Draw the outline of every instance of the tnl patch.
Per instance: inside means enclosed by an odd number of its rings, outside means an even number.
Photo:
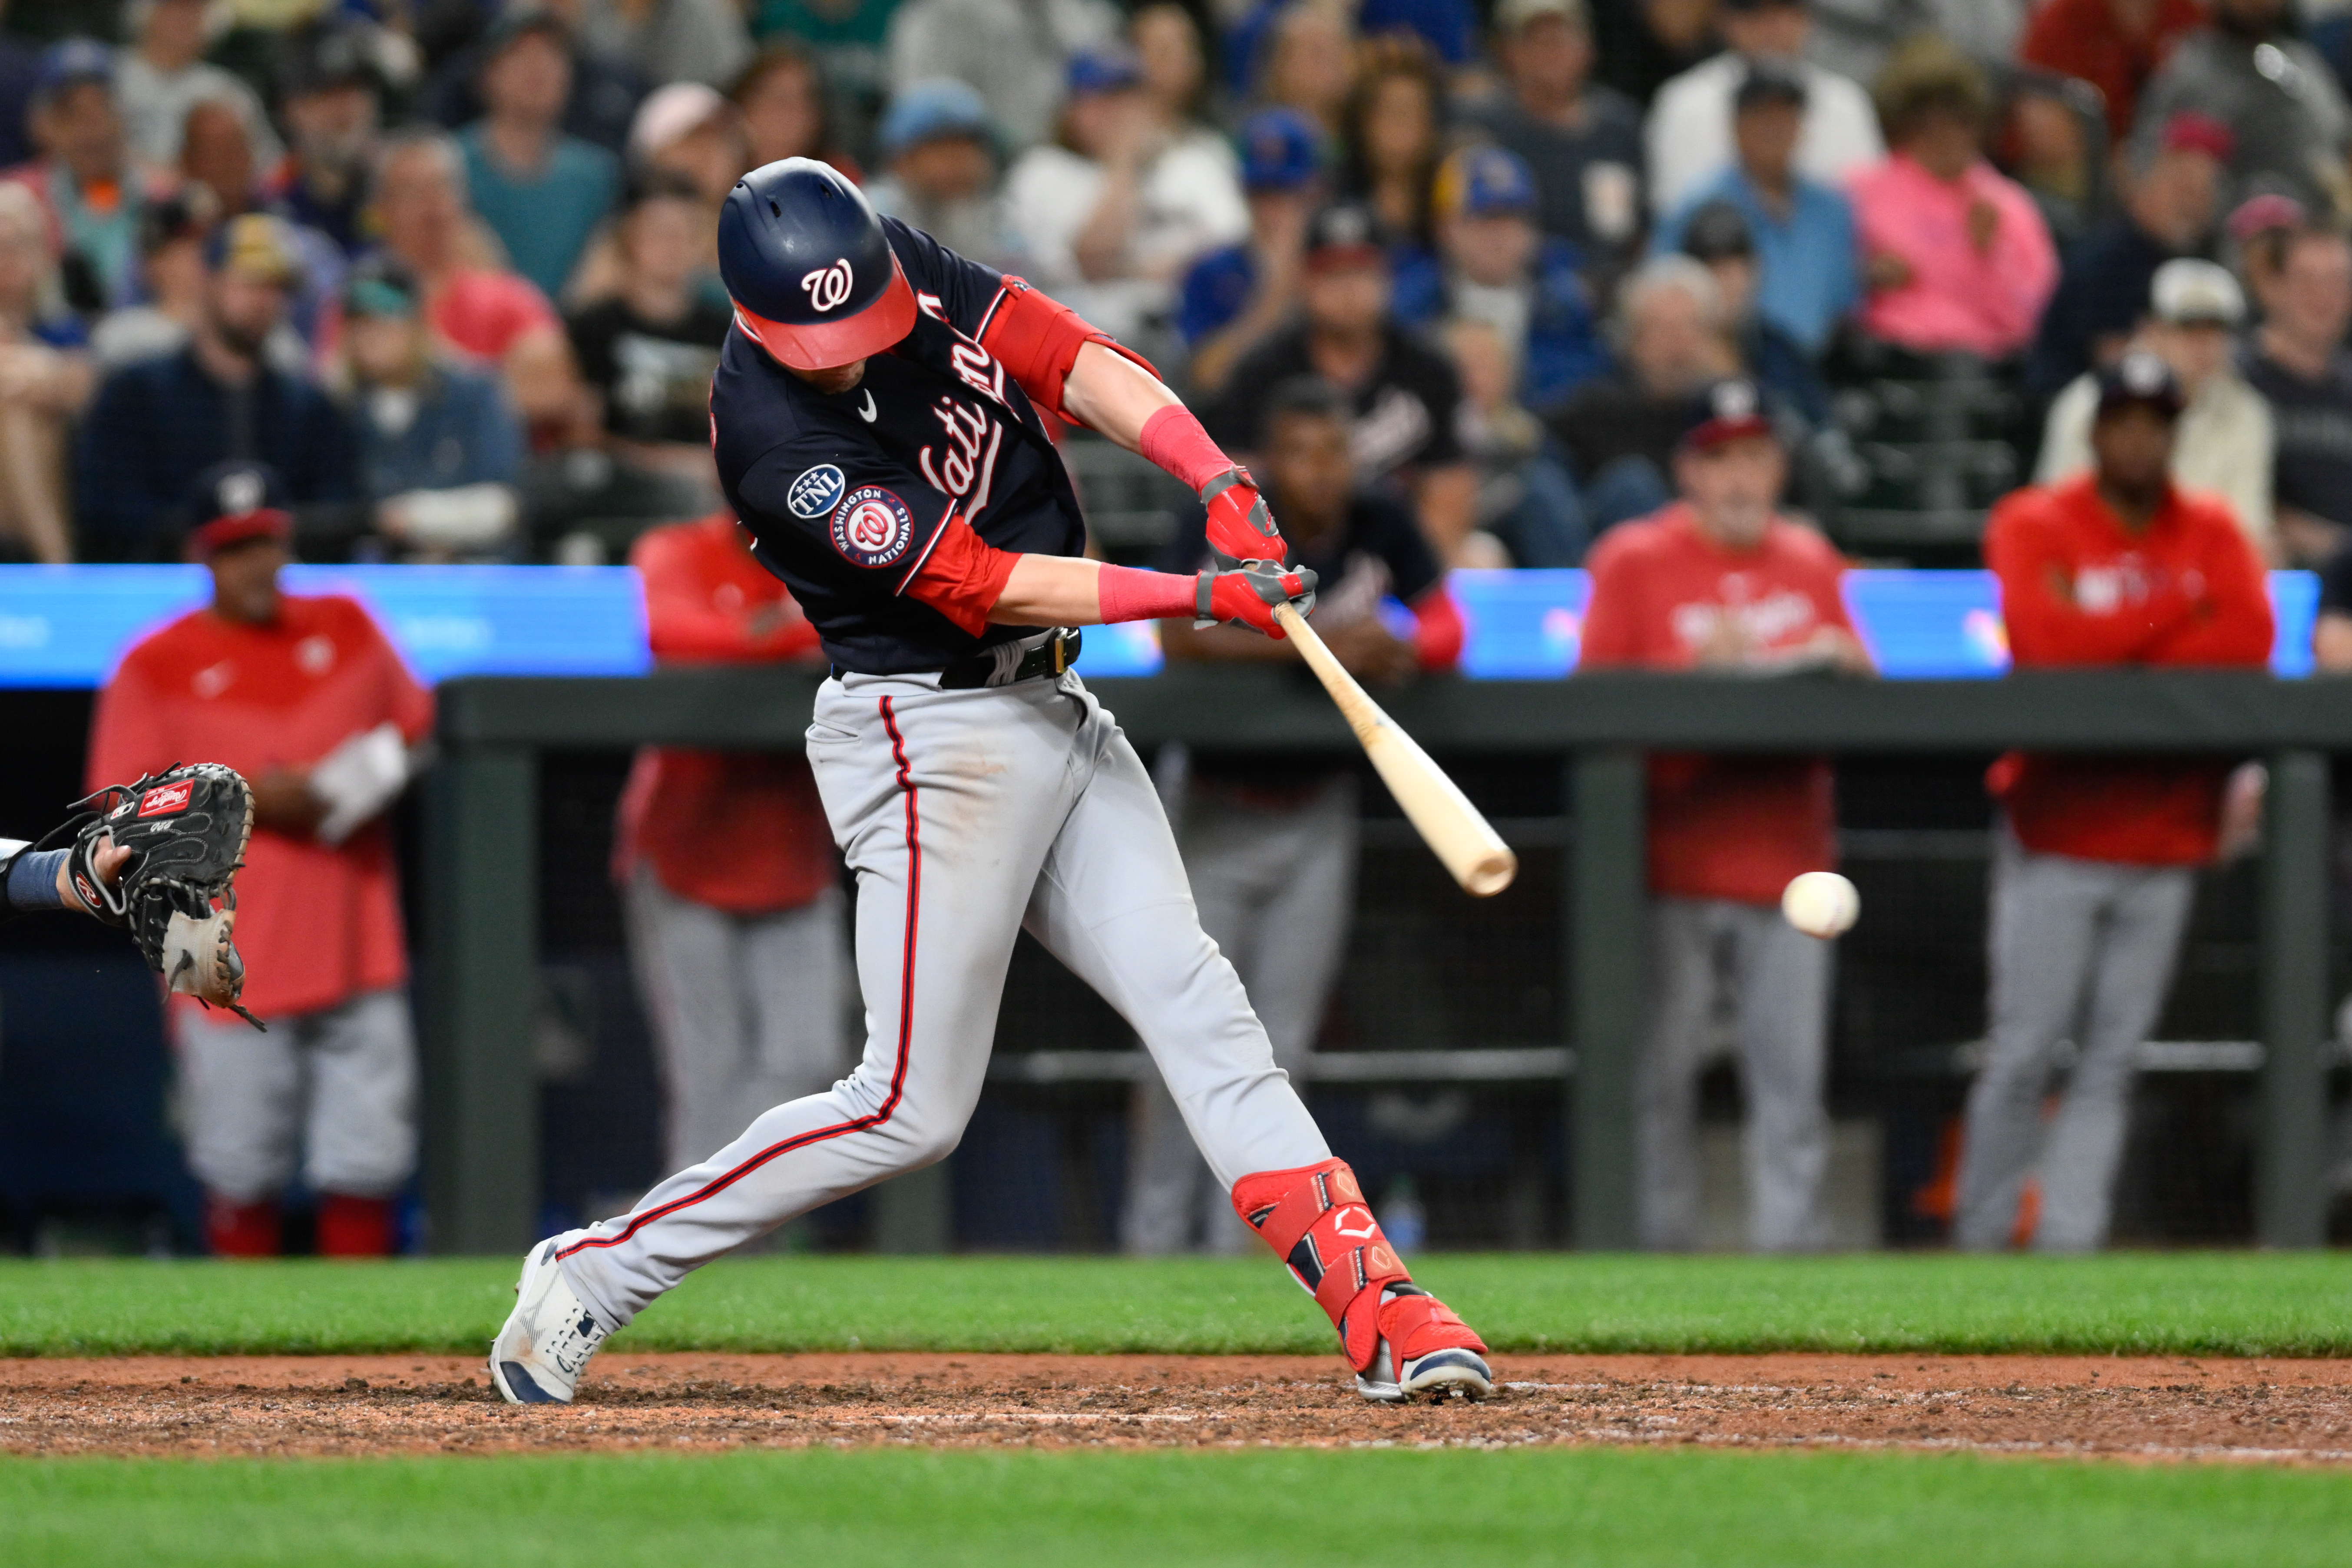
[[[913,536],[912,516],[907,506],[895,493],[882,487],[866,487],[849,494],[834,512],[831,521],[831,536],[838,553],[857,565],[873,569],[889,565],[905,553]]]
[[[185,809],[189,804],[193,789],[193,780],[182,780],[148,790],[141,798],[136,814],[139,818],[172,814]]]
[[[839,467],[827,464],[811,468],[800,475],[789,488],[787,499],[789,508],[796,516],[812,521],[825,517],[839,504],[845,487],[845,476]]]

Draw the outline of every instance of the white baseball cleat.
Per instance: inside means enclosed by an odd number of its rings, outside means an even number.
[[[526,1258],[518,1284],[516,1306],[493,1342],[488,1363],[490,1381],[505,1402],[520,1405],[572,1402],[580,1375],[610,1331],[574,1294],[556,1260],[557,1244],[551,1239],[534,1247]]]
[[[1380,1305],[1381,1332],[1370,1367],[1355,1375],[1356,1390],[1366,1398],[1385,1403],[1402,1403],[1424,1393],[1441,1400],[1452,1394],[1475,1400],[1492,1394],[1492,1373],[1480,1353],[1484,1347],[1468,1327],[1423,1288],[1406,1281],[1391,1284],[1382,1291]],[[1400,1374],[1391,1333],[1400,1334],[1404,1344],[1422,1352],[1403,1358]]]
[[[1406,1362],[1402,1378],[1392,1371],[1390,1345],[1383,1339],[1369,1371],[1356,1374],[1356,1390],[1366,1398],[1385,1403],[1402,1403],[1425,1392],[1441,1400],[1451,1394],[1479,1400],[1492,1394],[1491,1372],[1480,1355],[1465,1348],[1444,1348]]]

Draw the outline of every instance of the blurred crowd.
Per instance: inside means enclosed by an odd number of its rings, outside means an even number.
[[[1990,505],[2017,482],[2080,469],[2093,373],[2137,344],[2171,363],[2191,398],[2178,473],[2223,492],[2266,560],[2317,566],[2352,523],[2352,381],[2337,357],[2351,307],[2351,5],[2325,0],[132,0],[17,6],[0,44],[0,556],[132,561],[180,553],[189,480],[219,460],[259,459],[284,478],[309,558],[616,560],[645,528],[716,507],[702,407],[730,308],[715,274],[714,209],[743,171],[793,154],[823,157],[861,182],[878,207],[1044,289],[1153,359],[1235,451],[1256,451],[1270,389],[1312,374],[1349,398],[1359,478],[1404,500],[1446,564],[1572,566],[1605,531],[1663,502],[1682,405],[1726,374],[1756,377],[1795,452],[1791,498],[1850,552],[1943,564],[1972,560]]]

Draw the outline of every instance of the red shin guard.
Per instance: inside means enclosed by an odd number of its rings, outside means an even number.
[[[1308,1167],[1246,1175],[1234,1184],[1231,1196],[1237,1214],[1264,1237],[1333,1321],[1346,1358],[1359,1373],[1371,1368],[1381,1339],[1388,1339],[1396,1367],[1440,1349],[1459,1347],[1484,1352],[1485,1344],[1456,1315],[1412,1282],[1410,1275],[1380,1227],[1349,1165],[1336,1158]]]

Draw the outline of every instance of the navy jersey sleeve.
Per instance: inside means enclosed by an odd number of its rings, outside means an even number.
[[[1433,550],[1410,510],[1384,495],[1364,494],[1356,500],[1352,542],[1379,555],[1387,566],[1395,596],[1410,605],[1440,581],[1444,574]]]
[[[2320,570],[2321,589],[2319,609],[2324,612],[2352,616],[2352,545],[2347,545],[2332,555]]]
[[[942,246],[928,235],[895,218],[884,216],[881,223],[919,301],[937,307],[935,312],[967,337],[977,339],[985,318],[1003,286],[1003,273],[966,258]]]
[[[1194,574],[1209,566],[1213,560],[1207,538],[1207,521],[1205,510],[1195,504],[1189,504],[1179,513],[1174,532],[1158,560],[1158,569],[1165,572],[1188,574]]]
[[[747,466],[736,488],[762,548],[824,559],[829,576],[846,569],[892,595],[901,595],[934,546],[956,502],[871,444],[830,439],[823,431],[809,431],[772,447]],[[789,542],[772,537],[780,527],[791,535]]]

